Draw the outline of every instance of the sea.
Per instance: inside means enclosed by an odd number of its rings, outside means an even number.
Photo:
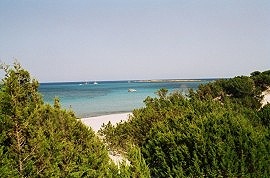
[[[65,109],[69,110],[73,110],[76,116],[80,118],[104,115],[117,113],[132,112],[134,109],[144,107],[144,101],[148,96],[153,97],[157,97],[156,93],[159,89],[164,88],[168,89],[170,93],[176,91],[182,92],[185,96],[190,88],[196,90],[200,84],[204,84],[213,81],[213,79],[204,79],[202,80],[185,80],[163,81],[113,81],[79,82],[44,83],[40,84],[39,90],[43,97],[45,103],[53,104],[55,96],[60,99],[61,106]]]

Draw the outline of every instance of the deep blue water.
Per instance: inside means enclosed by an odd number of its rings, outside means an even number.
[[[93,82],[86,84],[82,82],[51,83],[41,83],[39,90],[43,96],[44,102],[52,104],[55,97],[57,97],[60,99],[62,107],[67,109],[71,108],[75,113],[77,117],[86,117],[95,116],[113,113],[129,112],[136,108],[142,107],[144,106],[143,101],[147,96],[156,97],[155,92],[161,88],[167,88],[171,92],[177,90],[186,93],[190,88],[195,89],[201,84],[209,82],[211,80],[203,80],[199,82],[164,82],[154,83],[146,82],[124,81],[102,81],[97,83],[99,84],[94,85]],[[137,92],[128,92],[129,88],[135,89]]]

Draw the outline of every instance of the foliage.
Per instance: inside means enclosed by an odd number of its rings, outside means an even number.
[[[164,118],[164,116],[172,116],[176,117],[182,114],[181,109],[185,108],[187,101],[180,93],[176,92],[170,95],[166,95],[160,98],[149,98],[151,97],[146,98],[144,102],[145,102],[146,106],[145,108],[137,109],[133,110],[133,116],[131,116],[128,122],[121,122],[114,126],[109,123],[103,126],[99,133],[104,139],[111,149],[126,151],[130,143],[135,144],[141,146],[141,145],[147,137],[151,128],[158,122],[162,121]]]
[[[142,178],[149,178],[150,176],[150,171],[141,153],[140,148],[134,145],[129,145],[127,154],[127,158],[129,162],[129,165],[127,165],[124,161],[120,166],[119,177],[123,177]]]
[[[142,157],[140,152],[135,152],[136,157],[132,159],[135,164],[119,169],[112,162],[109,158],[107,149],[91,129],[83,125],[75,116],[73,112],[62,110],[58,99],[55,99],[54,106],[44,104],[38,90],[38,81],[31,79],[30,74],[25,70],[18,63],[14,63],[13,68],[6,66],[2,66],[6,74],[0,90],[0,177],[129,177],[134,174],[149,177],[149,171]],[[127,153],[129,154],[134,153],[134,151]],[[123,170],[131,170],[126,172]]]
[[[256,87],[260,88],[261,91],[265,90],[270,84],[270,70],[262,72],[256,71],[252,73],[251,74],[251,78],[254,80]]]
[[[136,145],[142,150],[143,156],[150,170],[152,177],[264,177],[269,177],[270,173],[269,162],[270,164],[270,154],[269,105],[267,105],[260,110],[260,106],[262,86],[269,87],[267,80],[259,80],[253,77],[263,75],[266,79],[270,72],[256,72],[250,77],[242,76],[229,79],[222,79],[205,85],[201,85],[196,92],[191,90],[187,98],[177,92],[169,94],[165,88],[157,92],[158,98],[152,98],[149,97],[145,99],[145,107],[133,111],[133,115],[127,122],[123,122],[115,126],[109,124],[104,126],[99,132],[111,149],[122,150],[122,152],[128,149],[128,145],[132,144]]]
[[[260,72],[253,72],[250,77],[242,76],[229,79],[222,79],[199,87],[197,91],[190,91],[187,98],[178,92],[170,93],[165,89],[158,90],[156,99],[149,97],[144,100],[145,107],[135,110],[127,122],[122,122],[114,126],[110,123],[103,126],[99,133],[106,145],[101,142],[94,132],[79,122],[71,111],[62,110],[59,99],[55,99],[54,106],[44,104],[38,90],[38,81],[31,79],[30,74],[16,62],[13,68],[2,66],[6,74],[0,89],[0,177],[151,177],[269,177],[270,173],[270,104],[260,108],[261,92],[270,86],[270,71]],[[125,155],[130,162],[130,166],[123,162],[118,169],[108,157],[107,148],[118,151]]]
[[[201,99],[205,99],[212,98],[219,101],[224,102],[224,100],[228,99],[232,100],[229,102],[237,103],[243,105],[244,107],[255,108],[260,108],[261,95],[261,91],[259,87],[256,87],[255,81],[250,77],[244,76],[240,76],[229,79],[222,79],[215,82],[204,85],[199,86],[199,88],[196,94],[194,95]]]
[[[212,111],[203,116],[195,114],[189,115],[189,117],[175,118],[168,118],[164,123],[159,123],[152,129],[147,140],[143,145],[142,151],[151,171],[151,175],[155,177],[168,177],[168,175],[175,177],[216,177],[220,176],[227,177],[250,176],[268,175],[270,171],[268,166],[269,162],[269,140],[265,136],[267,132],[264,129],[253,127],[249,121],[244,117],[230,111],[228,113],[224,108],[214,109]],[[202,104],[207,108],[207,103]]]
[[[258,116],[260,121],[263,126],[270,128],[270,104],[265,105],[259,112],[258,110]]]

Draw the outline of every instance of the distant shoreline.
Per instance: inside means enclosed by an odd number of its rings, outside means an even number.
[[[137,80],[133,82],[144,82],[148,83],[146,82],[153,83],[168,82],[200,82],[203,80],[201,79],[158,79],[154,80]]]
[[[221,78],[202,78],[200,79],[144,79],[140,80],[136,79],[128,80],[98,80],[92,81],[94,80],[75,81],[56,81],[40,82],[40,84],[75,84],[73,83],[78,84],[88,82],[88,84],[93,84],[95,82],[101,83],[114,82],[124,82],[122,83],[131,82],[135,82],[141,83],[139,82],[151,83],[168,82],[195,82],[208,81],[212,81],[220,79],[223,79]]]

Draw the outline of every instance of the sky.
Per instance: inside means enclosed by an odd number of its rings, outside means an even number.
[[[265,0],[79,0],[0,0],[0,61],[11,65],[15,58],[37,79],[41,82],[72,81],[128,80],[143,79],[177,79],[233,77],[237,75],[247,75],[256,70],[262,71],[270,69],[270,0]]]

